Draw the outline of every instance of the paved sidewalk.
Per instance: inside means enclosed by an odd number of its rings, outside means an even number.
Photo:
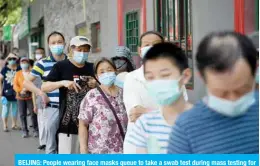
[[[2,125],[2,120],[0,120],[0,166],[14,166],[14,155],[17,154],[31,154],[40,153],[37,151],[38,143],[38,138],[31,137],[27,138],[22,138],[21,131],[15,131],[3,132]],[[11,123],[9,126],[10,129],[11,125]],[[30,134],[32,133],[31,131]]]

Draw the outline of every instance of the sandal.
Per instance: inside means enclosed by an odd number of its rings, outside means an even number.
[[[21,130],[21,128],[17,126],[13,126],[12,129],[13,130]]]

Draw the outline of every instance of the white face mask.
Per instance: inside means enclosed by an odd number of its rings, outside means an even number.
[[[38,62],[42,57],[42,54],[36,54],[35,57]]]
[[[211,108],[217,112],[226,116],[233,117],[234,117],[242,115],[248,111],[248,107],[249,109],[255,102],[254,92],[252,91],[237,99],[239,100],[233,101],[232,101],[220,98],[209,94],[208,105]]]
[[[142,47],[141,50],[141,58],[143,59],[148,51],[153,47],[151,46],[144,46],[146,47]]]

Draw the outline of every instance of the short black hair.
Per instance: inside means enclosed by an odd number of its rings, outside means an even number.
[[[144,56],[143,63],[145,67],[146,62],[150,60],[156,60],[162,58],[166,58],[170,60],[175,65],[179,68],[180,72],[182,72],[186,69],[189,68],[188,63],[188,59],[183,50],[172,42],[163,42],[165,43],[160,43],[156,44],[147,52],[145,58]]]
[[[41,47],[39,47],[34,50],[36,51],[37,50],[41,50],[45,52],[45,49]]]
[[[144,33],[140,36],[139,45],[140,47],[142,44],[142,38],[146,36],[146,35],[153,34],[158,36],[162,41],[163,42],[164,42],[164,38],[162,34],[160,32],[154,31],[148,31]]]
[[[29,59],[30,66],[33,67],[34,65],[34,60],[33,59]]]
[[[248,37],[239,33],[234,32],[230,31],[224,31],[222,32],[215,32],[211,33],[202,39],[200,43],[197,51],[196,56],[197,67],[200,72],[202,76],[206,76],[204,74],[205,69],[213,69],[214,71],[221,72],[226,71],[232,68],[239,59],[242,58],[246,60],[250,67],[253,77],[255,74],[257,62],[257,56],[258,52],[251,41]]]
[[[65,39],[63,34],[59,32],[55,31],[51,32],[53,33],[50,33],[47,39],[48,44],[49,42],[50,37],[54,35],[58,35],[62,37],[62,38],[65,43]]]

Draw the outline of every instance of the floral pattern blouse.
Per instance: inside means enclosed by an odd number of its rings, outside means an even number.
[[[78,119],[85,121],[83,122],[89,126],[88,133],[88,153],[93,154],[106,154],[123,153],[123,141],[121,136],[120,131],[113,113],[109,107],[105,100],[96,87],[95,89],[90,90],[82,101],[80,108]],[[127,115],[123,101],[123,90],[119,88],[119,94],[115,97],[111,96],[107,94],[106,95],[109,100],[117,113],[117,115],[125,132],[127,127],[128,120]]]

